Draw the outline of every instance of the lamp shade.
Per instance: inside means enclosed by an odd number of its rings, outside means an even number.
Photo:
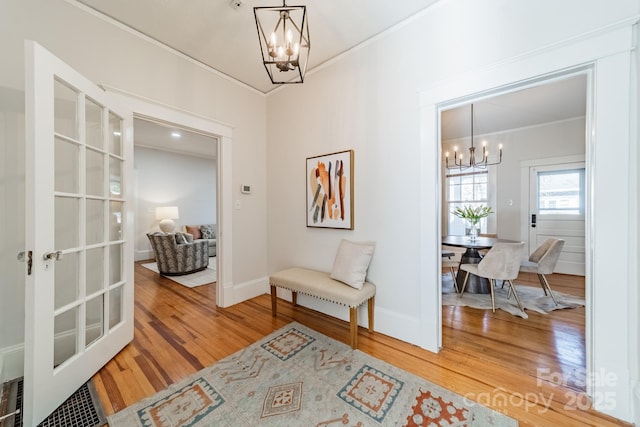
[[[177,206],[169,206],[167,207],[157,207],[156,210],[156,219],[158,220],[169,219],[179,219],[179,210]]]

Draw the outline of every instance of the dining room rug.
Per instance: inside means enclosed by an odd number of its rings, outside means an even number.
[[[556,305],[550,296],[545,296],[544,292],[541,287],[528,286],[515,284],[518,295],[525,310],[524,312],[519,308],[515,299],[512,295],[508,298],[508,285],[503,288],[500,286],[495,287],[495,304],[496,308],[526,319],[529,317],[526,312],[528,310],[546,314],[554,310],[580,307],[585,306],[585,300],[584,298],[554,291],[553,292],[559,305]],[[454,289],[452,279],[447,275],[443,275],[442,282],[442,306],[467,306],[479,309],[492,309],[490,294],[474,294],[466,292],[459,298]]]
[[[162,276],[182,285],[191,288],[212,283],[217,281],[217,264],[216,257],[210,257],[208,266],[206,269],[193,273],[185,275],[175,276],[164,275]],[[157,273],[159,273],[156,261],[151,263],[140,264],[144,267]]]
[[[518,426],[517,421],[439,386],[323,335],[300,324],[293,322],[238,352],[142,401],[108,417],[109,427],[137,426],[152,427],[185,426],[195,427],[212,426],[230,427],[235,426],[370,426],[488,426]]]

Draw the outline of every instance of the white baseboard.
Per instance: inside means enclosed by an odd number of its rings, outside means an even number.
[[[374,331],[384,334],[411,344],[418,345],[423,340],[421,336],[420,320],[416,318],[382,308],[376,307],[374,311]],[[349,310],[347,307],[302,294],[298,294],[297,304],[312,309],[339,319],[344,321],[349,322]],[[358,314],[358,325],[364,327],[368,327],[368,317],[367,304],[364,304],[359,307]],[[278,289],[278,297],[291,302],[291,292],[284,289]]]
[[[0,349],[0,363],[1,367],[0,372],[0,383],[6,382],[24,376],[24,345],[20,344]]]
[[[232,298],[233,304],[236,304],[264,294],[268,286],[268,277],[264,277],[250,281],[241,283],[233,285],[233,296]]]
[[[149,249],[150,250],[136,250],[134,254],[134,261],[136,261],[149,260],[154,258],[154,255],[153,250]]]

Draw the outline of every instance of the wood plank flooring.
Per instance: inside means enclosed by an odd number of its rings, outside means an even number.
[[[587,408],[589,402],[582,393],[584,386],[580,378],[585,365],[584,308],[556,311],[549,315],[529,313],[529,319],[522,319],[500,311],[495,313],[462,307],[443,307],[443,350],[435,354],[379,333],[369,334],[365,328],[360,328],[359,349],[519,420],[521,426],[613,426],[626,424]],[[135,336],[133,341],[92,378],[106,415],[110,415],[235,352],[294,320],[346,344],[349,339],[348,323],[302,307],[293,307],[288,302],[279,301],[278,318],[271,317],[270,296],[264,295],[226,309],[215,307],[215,286],[200,286],[191,290],[135,264]],[[553,290],[579,295],[584,294],[584,279],[555,274],[549,277]],[[522,275],[516,283],[539,286],[535,275]],[[546,380],[551,378],[563,384],[557,386]]]

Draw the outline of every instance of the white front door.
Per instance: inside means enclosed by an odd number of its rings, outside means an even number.
[[[585,219],[586,197],[585,162],[575,162],[530,166],[529,171],[529,181],[530,185],[529,196],[529,253],[533,252],[546,239],[552,237],[566,240],[555,271],[559,273],[585,276]]]
[[[133,337],[133,220],[130,200],[132,169],[132,112],[117,105],[116,100],[35,43],[27,41],[25,45],[26,75],[26,226],[27,272],[25,296],[25,359],[23,411],[24,427],[36,426],[128,343]]]

